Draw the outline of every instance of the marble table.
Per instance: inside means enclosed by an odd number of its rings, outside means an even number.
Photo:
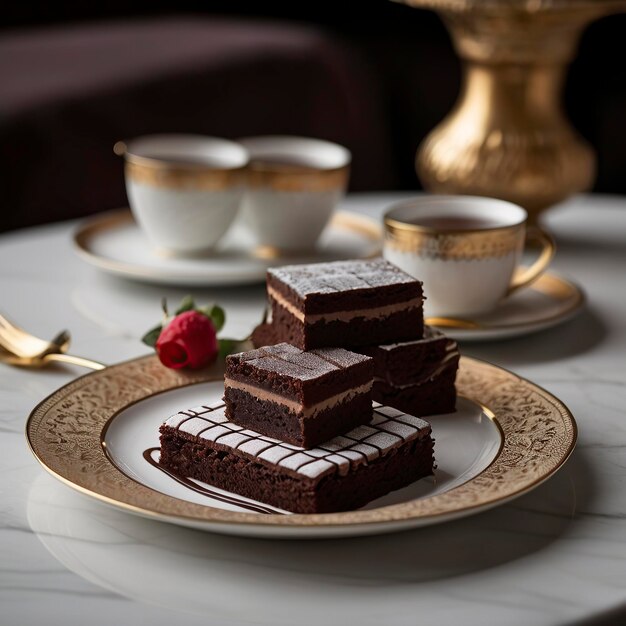
[[[577,198],[549,213],[548,221],[560,245],[554,268],[584,285],[590,306],[576,318],[549,331],[497,343],[463,344],[463,352],[503,365],[547,388],[569,405],[580,425],[579,445],[565,468],[541,487],[510,504],[464,520],[400,534],[357,539],[301,542],[240,539],[208,534],[132,517],[84,497],[45,474],[28,450],[23,433],[26,416],[38,401],[83,371],[63,365],[36,372],[0,366],[0,623],[4,626],[130,623],[160,625],[328,624],[390,625],[439,624],[626,624],[626,198],[589,196]],[[187,290],[149,286],[108,277],[83,264],[71,251],[70,236],[74,223],[62,223],[0,236],[0,309],[39,336],[51,336],[63,327],[72,330],[74,353],[111,363],[146,353],[138,337],[158,319],[160,296],[181,297]],[[260,287],[195,291],[199,300],[217,300],[229,311],[228,335],[245,335],[257,320],[264,290]],[[375,214],[400,195],[376,194],[349,197],[344,207]]]

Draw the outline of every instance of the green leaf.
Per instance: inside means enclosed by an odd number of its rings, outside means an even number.
[[[223,338],[218,340],[219,350],[219,358],[223,360],[229,355],[237,351],[240,343],[240,341],[235,339],[227,338]]]
[[[217,333],[224,327],[226,316],[224,309],[218,305],[214,305],[210,311],[210,317],[214,325]]]
[[[175,311],[175,315],[178,315],[184,312],[195,309],[195,303],[192,296],[188,295],[183,298],[177,310]]]
[[[225,321],[225,312],[221,307],[217,305],[213,305],[212,307],[204,307],[198,311],[207,316],[212,322],[217,334],[223,328]]]
[[[158,325],[158,326],[152,329],[145,334],[142,338],[142,342],[150,347],[155,348],[158,339],[162,331],[162,325]]]

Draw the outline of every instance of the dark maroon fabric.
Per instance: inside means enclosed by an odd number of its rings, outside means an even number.
[[[251,22],[203,17],[73,26],[3,33],[0,39],[0,163],[3,181],[3,206],[0,215],[0,230],[94,213],[125,204],[122,163],[111,151],[116,140],[157,132],[192,132],[232,138],[260,134],[295,134],[325,138],[345,145],[354,152],[351,186],[352,190],[394,187],[395,181],[388,133],[377,89],[364,62],[352,51],[315,28],[271,22]]]

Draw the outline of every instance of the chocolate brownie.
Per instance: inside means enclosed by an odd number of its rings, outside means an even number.
[[[272,323],[264,322],[254,328],[251,335],[251,342],[255,349],[257,348],[274,345],[281,342],[277,338]]]
[[[460,356],[455,342],[436,329],[425,326],[424,339],[396,344],[355,348],[353,349],[374,358],[375,372],[373,391],[374,400],[412,414],[425,416],[451,412],[455,410],[456,404],[455,380]],[[256,327],[252,334],[252,342],[255,347],[273,345],[277,340],[273,324],[265,323]]]
[[[455,411],[456,399],[455,380],[460,357],[456,342],[437,330],[426,326],[423,339],[415,341],[369,347],[357,348],[358,351],[374,358],[375,366],[373,396],[375,400],[415,415],[431,415]]]
[[[369,422],[372,416],[371,395],[374,367],[373,359],[339,348],[327,348],[304,352],[287,342],[226,357],[225,388],[226,417],[234,423],[299,446],[312,447],[354,427]]]
[[[222,489],[286,510],[301,513],[318,513],[357,509],[370,501],[433,473],[433,443],[430,425],[425,421],[393,409],[375,404],[373,417],[368,425],[360,426],[317,447],[306,450],[240,427],[226,419],[224,405],[216,404],[183,411],[169,418],[161,427],[161,448],[160,465],[178,476],[200,480]]]
[[[373,396],[376,400],[412,414],[425,417],[433,415],[455,412],[456,408],[456,396],[455,383],[457,364],[448,367],[439,374],[421,382],[401,387],[391,384],[387,381],[374,381]]]
[[[278,339],[292,344],[304,350],[330,346],[351,347],[417,339],[423,336],[423,302],[422,283],[408,275],[384,259],[376,259],[287,266],[267,270],[267,290],[272,312],[272,319]]]

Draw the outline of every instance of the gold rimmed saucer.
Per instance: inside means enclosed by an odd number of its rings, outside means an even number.
[[[158,436],[158,426],[169,414],[186,407],[190,392],[206,397],[211,387],[219,387],[223,372],[218,366],[204,372],[184,373],[164,368],[154,355],[118,364],[84,376],[59,389],[34,409],[27,422],[26,433],[31,450],[46,470],[59,479],[77,490],[123,510],[146,517],[209,531],[257,537],[304,538],[362,535],[389,532],[446,521],[470,515],[504,503],[532,489],[553,475],[565,462],[574,448],[577,432],[575,420],[567,408],[549,392],[497,366],[466,357],[461,358],[457,387],[461,397],[458,413],[431,419],[440,457],[444,458],[445,446],[458,444],[459,432],[440,439],[435,430],[456,417],[460,429],[473,420],[463,418],[464,411],[474,411],[484,423],[474,435],[491,438],[481,449],[479,462],[473,464],[470,471],[458,471],[457,480],[450,482],[447,489],[437,489],[436,483],[426,484],[426,491],[402,501],[343,513],[300,515],[258,514],[223,508],[187,498],[185,494],[171,496],[169,484],[149,482],[132,465],[141,462],[139,449],[128,458],[111,449],[146,435],[151,441]],[[129,429],[117,441],[108,437],[120,424]],[[136,411],[144,406],[144,416],[138,420]]]
[[[425,319],[428,324],[439,328],[454,339],[465,341],[486,341],[504,339],[528,334],[550,328],[571,319],[584,308],[586,300],[583,290],[575,283],[552,272],[547,272],[538,278],[533,284],[504,300],[492,311],[486,314],[468,319],[463,318],[433,317]]]
[[[319,262],[353,258],[369,258],[381,253],[381,232],[378,223],[354,213],[340,211],[334,214],[314,250],[297,255],[284,255],[277,251],[255,254],[256,246],[245,226],[238,221],[234,224],[213,252],[179,257],[162,253],[152,247],[133,219],[129,209],[120,209],[98,215],[83,222],[74,233],[75,250],[82,259],[106,273],[130,279],[157,284],[171,284],[204,287],[237,285],[264,282],[267,268],[281,264]]]

